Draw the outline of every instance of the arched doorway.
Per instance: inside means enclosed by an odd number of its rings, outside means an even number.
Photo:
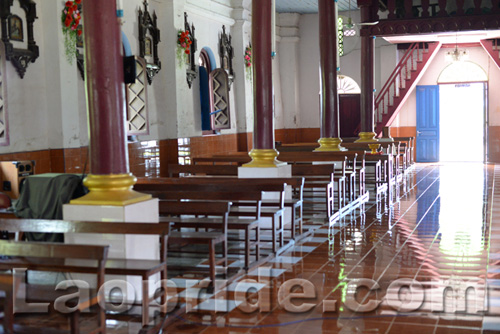
[[[441,73],[438,79],[440,99],[440,161],[485,162],[486,147],[487,99],[487,74],[479,65],[470,61],[455,61],[446,67]],[[459,135],[462,139],[457,142]]]

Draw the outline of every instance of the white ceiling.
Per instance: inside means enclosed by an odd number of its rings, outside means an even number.
[[[289,13],[289,12],[305,14],[308,13],[318,13],[318,0],[276,0],[276,8],[277,12],[282,13]],[[349,8],[349,2],[351,6],[351,10],[357,10],[357,4],[356,0],[338,0],[338,11],[347,11]]]

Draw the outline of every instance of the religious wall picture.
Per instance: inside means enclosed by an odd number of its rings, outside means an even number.
[[[9,26],[9,39],[12,40],[17,41],[21,41],[21,43],[24,39],[23,32],[23,24],[22,20],[19,16],[15,15],[11,15],[9,18],[8,22]]]
[[[153,55],[152,48],[152,41],[151,37],[146,37],[144,41],[145,42],[144,47],[144,56],[151,56]]]

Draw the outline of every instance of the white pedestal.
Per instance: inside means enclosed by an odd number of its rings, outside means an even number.
[[[292,170],[291,165],[282,165],[282,166],[266,168],[260,168],[238,167],[238,178],[292,178]],[[291,208],[285,208],[284,222],[285,226],[291,223]],[[263,192],[263,199],[279,200],[279,196],[275,193],[269,193]],[[262,217],[261,220],[264,224],[263,223],[263,227],[268,228],[271,224],[271,218]],[[285,194],[285,199],[292,199],[292,189],[288,185]]]
[[[291,165],[283,165],[278,167],[266,168],[260,168],[238,167],[238,178],[285,178],[292,177]]]
[[[106,206],[65,204],[63,207],[63,219],[68,220],[93,221],[106,222],[112,224],[132,222],[137,223],[157,223],[159,220],[159,212],[158,199],[153,199],[143,202],[127,205],[122,207],[118,206]],[[152,260],[159,259],[159,240],[158,236],[136,235],[108,234],[87,234],[65,233],[65,243],[74,244],[110,245],[108,258],[129,259],[147,259]],[[141,278],[137,276],[122,276],[106,275],[106,281],[113,280],[124,280],[132,285],[134,289],[128,289],[126,299],[129,301],[135,300],[140,302],[142,294],[142,285]],[[78,275],[78,279],[84,280],[95,286],[95,279],[91,278],[86,275]],[[153,288],[155,281],[160,279],[160,275],[156,275],[150,283],[150,291],[154,292]],[[106,291],[106,296],[108,296],[109,291]]]

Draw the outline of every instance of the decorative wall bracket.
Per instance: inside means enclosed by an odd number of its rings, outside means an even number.
[[[157,19],[156,12],[151,16],[148,10],[148,4],[147,0],[143,0],[144,8],[144,12],[139,9],[139,38],[140,56],[146,60],[146,70],[148,78],[148,83],[151,84],[154,76],[161,70],[161,64],[158,54],[158,44],[160,41],[160,31],[157,26]]]
[[[19,41],[23,40],[22,20],[18,17],[11,13],[11,7],[13,4],[14,0],[4,0],[0,2],[0,17],[2,29],[2,41],[5,47],[5,55],[7,60],[11,61],[22,79],[30,62],[35,62],[39,55],[39,49],[34,39],[34,22],[37,18],[36,11],[36,3],[32,0],[19,0],[20,6],[24,11],[26,15],[27,29],[28,36],[26,49],[15,48],[11,40]],[[10,26],[10,24],[19,24],[19,21],[21,26],[19,27]],[[15,20],[10,20],[13,17],[19,18]]]
[[[225,29],[225,25],[222,26],[222,32],[219,36],[219,52],[221,68],[222,68],[227,72],[228,76],[228,80],[229,84],[228,88],[229,90],[234,80],[234,73],[232,61],[234,56],[233,48],[231,44],[231,35],[226,33]]]
[[[193,23],[190,28],[187,18],[187,14],[185,11],[184,16],[184,31],[189,32],[189,37],[192,42],[190,46],[190,51],[187,64],[186,77],[189,88],[192,88],[192,83],[197,76],[197,68],[195,60],[195,53],[197,50],[197,41],[195,37],[195,28]]]

